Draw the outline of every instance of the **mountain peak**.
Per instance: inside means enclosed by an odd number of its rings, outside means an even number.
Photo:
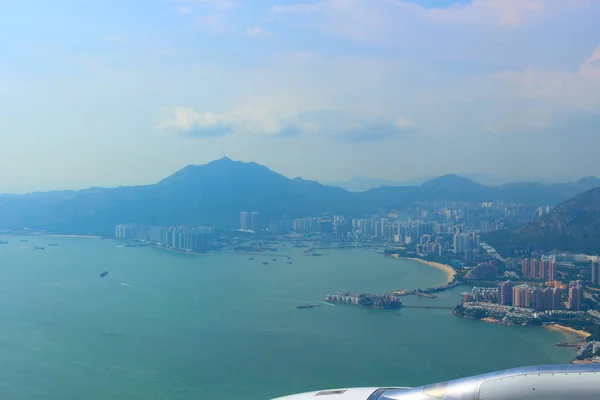
[[[452,186],[468,186],[472,187],[477,186],[482,186],[468,178],[464,177],[454,174],[446,174],[441,176],[440,176],[423,183],[421,186],[426,187],[432,187],[437,186],[441,187]]]

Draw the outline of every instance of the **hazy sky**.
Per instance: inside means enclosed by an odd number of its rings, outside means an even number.
[[[456,173],[477,172],[515,179],[537,178],[558,180],[600,174],[600,1],[596,0],[327,0],[298,2],[286,0],[86,0],[22,0],[3,3],[1,16],[0,60],[0,192],[18,192],[48,189],[152,183],[188,164],[201,164],[223,156],[260,163],[288,176],[324,180],[345,180],[358,174],[389,179]]]

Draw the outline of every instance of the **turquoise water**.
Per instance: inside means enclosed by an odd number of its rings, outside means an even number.
[[[563,333],[537,328],[506,327],[452,317],[450,310],[404,309],[399,317],[394,311],[365,309],[342,305],[296,310],[298,304],[319,302],[326,293],[338,291],[383,292],[400,288],[426,287],[445,281],[445,273],[413,261],[387,259],[371,250],[323,251],[323,257],[303,257],[296,248],[286,246],[279,252],[292,255],[293,264],[256,256],[254,261],[239,255],[194,256],[150,248],[120,248],[115,241],[73,238],[30,238],[28,243],[19,243],[19,238],[8,237],[9,244],[0,246],[0,399],[231,399],[258,400],[303,391],[344,386],[415,385],[516,366],[570,361],[574,351],[552,345],[566,337]],[[442,293],[438,299],[406,297],[404,303],[454,305],[464,287]],[[98,276],[104,269],[110,272],[105,279]],[[44,251],[32,249],[34,245],[47,246]]]

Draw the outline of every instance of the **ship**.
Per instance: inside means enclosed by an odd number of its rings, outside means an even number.
[[[58,246],[58,244],[49,244],[50,247],[54,247]]]
[[[307,305],[300,305],[296,307],[299,309],[309,309],[317,307],[318,306],[314,305],[309,304]]]
[[[277,261],[277,259],[275,258],[273,258],[272,261]]]
[[[254,260],[254,258],[252,257],[250,257],[249,260]]]
[[[42,247],[34,246],[34,249],[37,250],[43,250],[46,248]]]
[[[103,278],[107,276],[108,275],[108,271],[103,271],[100,275],[101,278]]]
[[[24,239],[22,240],[19,241],[21,242],[28,242],[28,240]]]
[[[6,241],[0,241],[0,244],[8,244],[8,242]]]
[[[265,265],[268,265],[268,262],[264,262],[261,264]]]

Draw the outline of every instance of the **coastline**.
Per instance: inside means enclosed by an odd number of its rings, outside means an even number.
[[[433,267],[442,271],[446,273],[447,277],[447,284],[453,281],[456,274],[456,271],[449,265],[431,261],[423,260],[418,258],[400,257],[398,258],[402,259],[416,261],[429,266]]]
[[[546,328],[550,330],[557,331],[574,334],[578,335],[580,338],[584,339],[584,340],[588,338],[591,334],[582,330],[577,330],[573,328],[565,326],[558,324],[549,324],[547,325],[542,325]]]
[[[54,237],[65,238],[77,238],[96,239],[100,239],[104,238],[101,236],[81,235],[58,234],[57,234],[43,234],[39,235],[30,235],[33,236]]]
[[[171,248],[155,245],[151,245],[146,247],[151,247],[157,249],[163,250],[170,251],[182,254],[198,256],[214,256],[217,254],[213,253],[202,253],[182,250]]]

